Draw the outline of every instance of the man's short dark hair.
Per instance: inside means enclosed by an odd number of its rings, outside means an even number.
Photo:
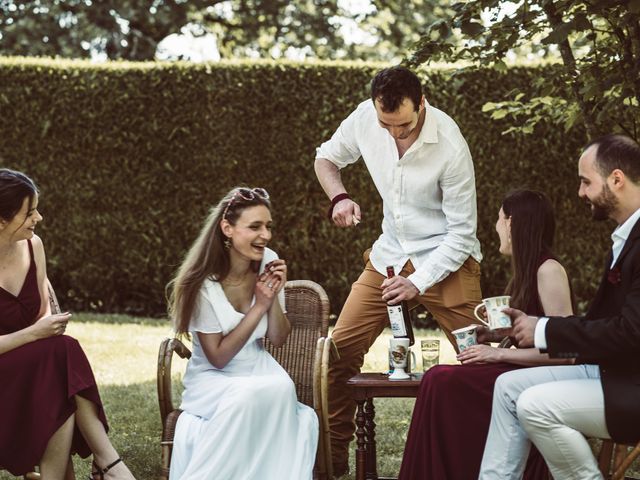
[[[607,178],[613,170],[618,169],[622,171],[632,182],[636,184],[640,183],[640,145],[631,138],[624,135],[616,134],[610,134],[591,141],[585,148],[585,150],[592,146],[597,146],[596,157],[596,166],[604,178]]]
[[[398,110],[404,98],[409,98],[413,103],[415,112],[418,112],[422,94],[422,87],[419,78],[410,70],[404,67],[398,66],[382,69],[373,79],[371,85],[371,97],[374,102],[378,100],[384,112],[394,112]]]

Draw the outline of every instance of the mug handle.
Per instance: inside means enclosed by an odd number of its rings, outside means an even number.
[[[408,374],[416,368],[416,355],[414,351],[410,349],[409,353],[411,358],[410,359],[408,354],[407,357],[407,366],[405,370]]]
[[[478,314],[478,310],[480,307],[484,307],[486,308],[484,304],[482,303],[481,303],[477,305],[474,310],[474,316],[485,325],[488,327],[489,327],[489,322],[485,320],[480,316]]]

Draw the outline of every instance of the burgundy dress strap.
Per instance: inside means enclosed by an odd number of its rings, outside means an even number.
[[[30,256],[32,266],[35,263],[33,247],[32,244],[31,239],[27,239],[27,240]]]
[[[30,256],[30,263],[21,289],[16,296],[3,289],[0,289],[0,325],[0,335],[9,334],[27,327],[35,321],[41,305],[41,299],[37,279],[37,271],[32,244],[28,240],[28,245]]]

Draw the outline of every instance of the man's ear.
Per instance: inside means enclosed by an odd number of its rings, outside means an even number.
[[[623,171],[619,169],[614,169],[610,174],[608,179],[610,183],[610,188],[619,188],[623,187],[626,181],[626,177]]]

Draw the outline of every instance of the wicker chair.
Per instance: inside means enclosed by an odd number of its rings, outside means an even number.
[[[285,344],[280,347],[275,347],[265,339],[265,347],[290,375],[295,385],[299,401],[313,408],[319,417],[320,433],[315,472],[316,478],[323,479],[332,478],[332,472],[327,414],[328,404],[327,395],[328,387],[327,378],[329,361],[338,353],[332,340],[328,337],[329,302],[325,291],[317,284],[311,281],[300,280],[287,282],[285,288],[287,315],[293,328]],[[167,338],[161,344],[159,349],[157,378],[159,407],[163,429],[161,441],[161,480],[168,480],[176,422],[182,412],[174,407],[172,397],[171,365],[174,352],[184,359],[190,358],[192,352],[177,338]]]
[[[617,444],[611,440],[603,440],[598,457],[599,467],[605,479],[610,480],[624,480],[626,472],[637,457],[640,456],[640,442],[634,445]]]

